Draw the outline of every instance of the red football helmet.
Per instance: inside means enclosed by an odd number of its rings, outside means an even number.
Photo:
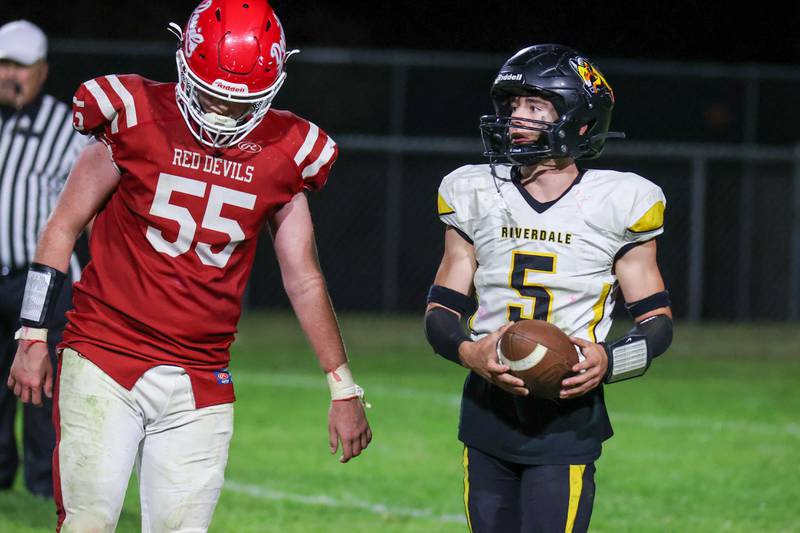
[[[265,0],[204,0],[193,12],[183,32],[173,23],[169,27],[180,36],[181,46],[176,55],[178,78],[176,93],[178,106],[192,134],[203,144],[217,148],[223,148],[236,144],[258,125],[265,115],[286,77],[284,70],[285,61],[298,50],[287,51],[283,29],[275,13]],[[199,99],[199,93],[227,102],[250,105],[240,117],[231,117],[204,110]]]

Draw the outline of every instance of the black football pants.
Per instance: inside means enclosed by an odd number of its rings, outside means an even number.
[[[15,418],[17,407],[17,400],[7,383],[17,344],[13,337],[19,326],[19,315],[28,271],[19,271],[6,275],[0,275],[0,489],[6,489],[12,486],[19,464],[19,458],[15,436]],[[52,400],[43,395],[43,407],[36,407],[28,403],[23,406],[23,460],[25,484],[32,493],[45,497],[53,497],[52,460],[55,443],[55,433],[52,420]],[[57,367],[55,347],[61,340],[63,328],[66,322],[64,315],[71,305],[71,283],[69,275],[56,306],[53,325],[48,332],[48,343],[54,371]]]
[[[594,477],[595,469],[594,464],[580,465],[524,465],[501,460],[473,448],[466,447],[464,451],[465,485],[465,503],[469,528],[472,533],[576,533],[588,531],[595,491]]]

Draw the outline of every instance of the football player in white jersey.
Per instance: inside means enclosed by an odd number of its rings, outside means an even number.
[[[465,502],[468,522],[472,532],[587,531],[594,499],[594,464],[612,431],[604,402],[602,385],[640,376],[672,341],[671,305],[656,260],[656,236],[662,233],[666,200],[660,188],[637,174],[603,170],[582,170],[575,160],[599,157],[608,137],[623,137],[609,131],[615,94],[590,59],[565,46],[549,44],[522,49],[503,65],[490,90],[497,115],[482,117],[481,128],[489,164],[463,166],[445,177],[439,189],[438,212],[446,226],[444,255],[428,298],[425,326],[427,336],[435,352],[469,369],[463,394],[458,438],[464,442]],[[564,380],[558,401],[537,398],[498,359],[496,344],[506,326],[523,318],[549,321],[567,333],[581,354],[575,376]],[[637,325],[624,337],[606,342],[615,301],[622,297]],[[465,332],[460,319],[468,319],[469,335]]]

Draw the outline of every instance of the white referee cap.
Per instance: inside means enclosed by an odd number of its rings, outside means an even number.
[[[47,39],[43,31],[36,25],[25,20],[18,20],[7,23],[0,28],[0,60],[7,59],[25,65],[31,65],[47,56]]]

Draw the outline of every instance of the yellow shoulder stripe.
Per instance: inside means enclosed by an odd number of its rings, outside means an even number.
[[[438,195],[438,215],[441,216],[451,214],[456,211],[448,204],[440,193]]]
[[[664,222],[664,214],[665,206],[663,202],[660,201],[655,204],[634,224],[628,229],[631,231],[637,233],[642,233],[655,230],[663,226]]]

